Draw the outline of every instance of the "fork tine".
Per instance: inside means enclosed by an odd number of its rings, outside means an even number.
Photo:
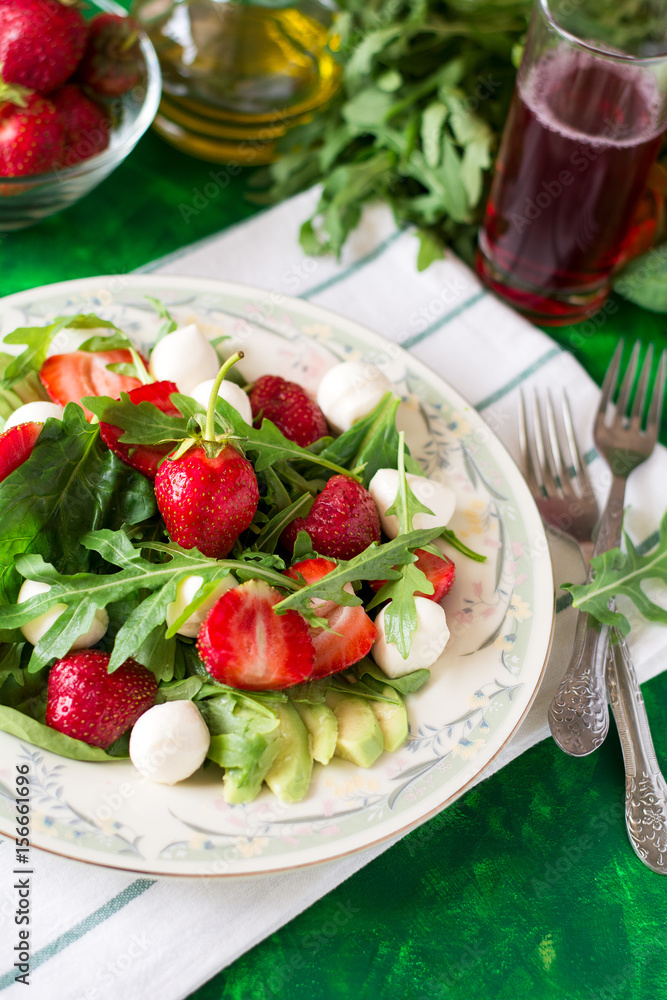
[[[522,390],[519,395],[518,406],[518,420],[519,440],[522,464],[526,474],[526,479],[533,495],[539,494],[541,490],[541,485],[538,481],[528,440],[525,401]]]
[[[656,441],[660,424],[665,395],[665,387],[667,372],[667,351],[663,350],[661,354],[660,362],[654,386],[650,404],[647,422],[646,433],[647,437],[654,443]]]
[[[545,451],[545,439],[537,394],[535,390],[533,392],[533,418],[535,445],[537,454],[539,470],[542,478],[542,484],[548,496],[559,493],[556,485],[549,462],[546,458]],[[551,457],[553,460],[553,453]]]
[[[621,337],[606,373],[601,389],[601,396],[598,409],[596,416],[596,422],[600,420],[604,422],[607,408],[616,386],[624,347],[624,341]]]
[[[623,419],[626,413],[630,396],[637,372],[638,360],[641,347],[641,342],[637,340],[633,345],[627,369],[621,385],[616,408],[616,413],[617,419]]]
[[[576,497],[570,478],[568,470],[563,459],[557,431],[552,396],[548,390],[546,398],[547,431],[552,455],[555,461],[555,470],[561,485],[561,492],[566,496],[570,498]]]
[[[639,381],[632,408],[630,420],[632,428],[638,430],[641,428],[642,416],[646,407],[648,384],[653,363],[653,355],[654,351],[652,342],[650,343],[641,369]]]
[[[579,483],[583,497],[593,496],[593,491],[591,482],[587,473],[586,466],[581,456],[574,431],[573,423],[569,401],[567,394],[563,389],[561,402],[563,419],[571,458],[571,463],[574,469],[575,477]]]

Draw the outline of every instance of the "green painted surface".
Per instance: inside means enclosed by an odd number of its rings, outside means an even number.
[[[192,1000],[254,1000],[261,997],[300,1000],[403,998],[438,1000],[488,997],[497,1000],[607,1000],[664,998],[667,969],[667,880],[643,868],[629,847],[622,818],[623,766],[614,732],[600,751],[588,759],[573,760],[560,753],[550,739],[539,744],[383,855],[197,991]],[[643,685],[659,759],[667,761],[667,676]]]
[[[244,198],[248,171],[231,174],[227,168],[194,159],[172,148],[150,130],[122,165],[86,197],[65,211],[25,230],[0,235],[0,295],[58,281],[91,275],[125,273],[246,218],[258,209]]]

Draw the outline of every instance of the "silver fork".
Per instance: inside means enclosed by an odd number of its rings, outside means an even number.
[[[649,404],[646,430],[641,425],[648,399],[648,387],[653,358],[652,345],[648,348],[629,419],[626,414],[637,371],[640,343],[635,343],[615,408],[610,404],[618,381],[624,341],[620,341],[604,379],[593,434],[596,446],[611,468],[613,478],[608,500],[599,525],[593,556],[620,545],[626,480],[629,474],[651,455],[656,442],[664,397],[666,357],[663,353]],[[549,708],[549,724],[554,739],[565,752],[575,756],[584,756],[598,748],[606,737],[609,725],[605,676],[609,631],[582,613],[578,622],[575,645],[570,663]],[[613,419],[607,424],[607,415],[611,407]],[[593,576],[589,567],[588,580]]]
[[[575,541],[579,547],[590,580],[590,561],[594,552],[594,530],[599,518],[599,507],[577,445],[567,395],[562,393],[562,417],[568,445],[569,461],[564,461],[557,434],[553,405],[550,394],[546,399],[546,417],[548,437],[545,437],[537,396],[533,395],[532,418],[536,462],[533,461],[527,433],[525,402],[521,394],[519,406],[519,432],[522,460],[528,483],[543,521],[551,528]],[[569,667],[550,706],[549,723],[554,738],[561,749],[573,755],[580,755],[584,747],[590,753],[590,726],[588,720],[594,713],[596,733],[603,727],[606,736],[608,725],[604,670],[590,653],[584,658],[585,640],[599,637],[599,633],[589,630],[588,614],[581,613],[578,617],[572,656]]]

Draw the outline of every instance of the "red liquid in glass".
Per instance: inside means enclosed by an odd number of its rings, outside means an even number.
[[[661,140],[660,96],[652,78],[636,67],[595,62],[583,52],[568,50],[548,53],[517,87],[505,130],[480,240],[479,270],[500,293],[528,311],[559,314],[560,304],[544,302],[550,294],[563,299],[605,287],[609,274],[618,259]],[[488,263],[508,275],[507,287],[495,272],[490,276]]]

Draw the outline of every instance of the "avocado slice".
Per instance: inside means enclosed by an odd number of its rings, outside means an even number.
[[[308,731],[311,756],[316,761],[326,765],[334,754],[336,746],[338,727],[337,719],[331,708],[324,703],[317,704],[295,701],[294,706]]]
[[[338,734],[334,756],[348,760],[360,767],[370,768],[382,753],[384,748],[382,731],[373,710],[365,699],[352,695],[329,692],[326,699],[332,707],[338,723]]]
[[[265,778],[266,783],[274,794],[282,801],[292,803],[301,800],[307,793],[312,772],[313,762],[310,752],[308,732],[297,711],[289,701],[276,705],[280,728],[278,752]]]
[[[404,744],[408,736],[408,718],[405,704],[401,696],[392,687],[385,685],[382,690],[382,696],[392,700],[388,701],[370,701],[369,704],[379,724],[382,733],[385,751],[392,752],[396,750]]]

